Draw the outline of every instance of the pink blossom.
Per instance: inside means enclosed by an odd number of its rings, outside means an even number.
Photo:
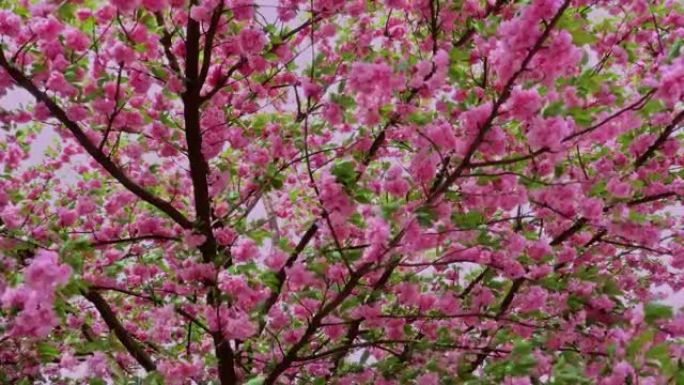
[[[187,380],[199,377],[203,371],[203,363],[199,362],[190,363],[182,361],[164,361],[158,365],[158,369],[164,378],[164,383],[170,385],[183,385]]]
[[[64,96],[71,96],[75,92],[75,88],[66,80],[62,73],[56,72],[51,73],[46,85],[48,88]]]
[[[349,85],[353,90],[365,94],[373,94],[379,91],[386,91],[392,89],[392,70],[386,63],[364,63],[358,62],[353,64],[350,72]]]
[[[536,90],[524,90],[516,87],[513,91],[507,105],[509,112],[513,118],[521,120],[526,120],[531,118],[538,112],[542,105],[541,97],[539,95]]]
[[[253,0],[231,0],[231,10],[234,16],[238,20],[248,20],[254,18],[254,11],[255,5]]]
[[[232,253],[236,261],[241,262],[246,262],[255,259],[259,254],[259,252],[256,243],[252,240],[248,238],[243,238],[238,240],[232,249]]]
[[[57,286],[66,284],[71,273],[71,268],[67,265],[59,264],[59,258],[57,253],[51,251],[39,250],[31,263],[25,272],[25,280],[27,285],[32,288],[40,290],[46,290],[53,289]]]
[[[319,181],[320,185],[320,196],[324,206],[329,212],[335,212],[345,217],[349,216],[353,212],[354,208],[345,192],[340,184],[338,184],[333,176],[327,173],[322,175]]]
[[[439,383],[439,377],[437,374],[433,373],[427,373],[419,376],[416,380],[416,384],[419,385],[438,385]]]
[[[110,56],[115,62],[120,63],[127,64],[132,62],[135,58],[135,52],[129,47],[122,43],[118,42],[113,45],[109,51]]]
[[[603,204],[601,200],[593,198],[587,198],[580,201],[580,212],[582,216],[588,219],[592,220],[599,219],[603,212]]]
[[[684,60],[680,57],[670,65],[666,65],[661,78],[659,87],[657,87],[656,96],[662,99],[669,106],[673,106],[681,99],[684,94],[684,87],[682,81],[684,78]]]
[[[372,244],[384,244],[388,241],[390,234],[390,230],[388,224],[381,218],[376,217],[369,220],[368,221],[367,237],[368,241]]]
[[[288,277],[288,282],[295,290],[303,287],[312,283],[313,277],[312,273],[307,270],[302,264],[296,264],[290,268],[286,268],[286,273]]]
[[[142,0],[142,5],[147,9],[152,12],[157,12],[161,11],[166,7],[168,6],[166,0]]]
[[[552,149],[556,149],[560,146],[562,139],[569,135],[572,131],[572,126],[565,119],[558,117],[552,118],[537,118],[533,120],[528,133],[528,140],[530,145],[536,149],[547,148]]]
[[[528,254],[532,259],[538,260],[547,255],[551,254],[552,251],[548,243],[543,241],[536,241],[531,244],[528,248]]]
[[[273,249],[268,256],[265,261],[266,266],[275,271],[280,270],[285,264],[288,258],[288,257],[285,253],[278,249]]]
[[[216,238],[218,245],[225,246],[230,244],[234,241],[236,237],[236,232],[229,228],[222,228],[220,229],[214,230],[214,237]]]
[[[206,239],[206,236],[202,234],[193,233],[192,231],[186,231],[184,234],[184,241],[187,246],[192,247],[190,248],[198,247],[205,243]]]
[[[483,125],[491,114],[491,103],[487,102],[476,107],[472,108],[465,112],[461,116],[462,126],[468,135],[474,137],[480,130]]]
[[[614,366],[611,374],[607,379],[600,384],[603,385],[619,385],[623,384],[627,382],[627,378],[632,376],[634,370],[630,364],[625,361],[621,361],[621,362]]]
[[[307,78],[306,78],[301,81],[301,82],[305,97],[308,98],[318,99],[322,90],[321,86],[312,82]]]
[[[54,299],[54,292],[57,287],[67,283],[71,274],[71,269],[68,265],[60,264],[58,254],[54,252],[40,249],[24,272],[24,283],[16,288],[6,290],[0,299],[4,308],[17,307],[21,309],[14,321],[10,334],[17,336],[23,336],[44,337],[55,327],[58,321],[55,313],[52,308]]]
[[[424,150],[414,156],[411,164],[410,171],[415,180],[420,183],[425,183],[431,180],[435,175],[437,171],[436,167],[440,161],[438,154],[431,152],[428,150]]]
[[[126,12],[132,11],[139,6],[140,2],[140,0],[110,0],[110,3],[121,11]]]
[[[343,117],[342,110],[338,104],[330,102],[332,103],[327,103],[323,109],[323,115],[327,122],[332,125],[336,125],[341,123]]]
[[[4,35],[10,37],[14,37],[19,33],[21,26],[21,18],[13,13],[3,9],[0,13],[0,35]]]
[[[264,48],[267,42],[266,38],[263,33],[264,32],[251,28],[247,28],[240,31],[239,36],[239,45],[242,53],[248,55],[252,55],[260,53]]]
[[[89,46],[89,37],[79,30],[74,28],[72,28],[64,33],[65,42],[68,47],[76,51],[82,51],[86,50]]]
[[[606,190],[616,197],[621,198],[627,197],[630,195],[631,189],[628,183],[621,181],[617,178],[613,178],[609,180],[606,186]]]
[[[521,311],[526,312],[541,310],[544,308],[548,294],[542,287],[538,286],[533,286],[520,298],[519,303],[519,307]]]
[[[64,208],[59,208],[58,211],[59,222],[60,226],[65,227],[69,227],[73,225],[76,221],[78,217],[77,213],[75,211],[66,209]]]
[[[440,124],[436,124],[430,125],[427,129],[427,136],[430,137],[431,141],[435,144],[441,148],[446,149],[454,149],[457,145],[457,140],[452,126],[446,123],[442,123]]]
[[[62,24],[56,19],[52,17],[46,18],[38,18],[33,21],[32,29],[33,29],[40,39],[48,41],[56,39],[60,34],[64,28],[63,24]]]

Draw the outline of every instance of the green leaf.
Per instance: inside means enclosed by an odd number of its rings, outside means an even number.
[[[261,283],[265,285],[269,288],[273,290],[279,289],[278,288],[280,282],[278,278],[276,273],[272,271],[266,271],[261,274],[259,278],[260,282]]]
[[[365,204],[367,204],[371,203],[373,196],[373,192],[367,189],[359,188],[361,189],[356,189],[353,193],[354,198],[357,202]]]
[[[544,109],[543,114],[544,117],[549,117],[556,116],[560,114],[563,108],[564,104],[565,103],[561,101],[557,101],[550,104]]]
[[[74,14],[76,9],[76,5],[72,3],[66,2],[63,5],[58,8],[57,13],[58,16],[60,20],[66,21],[70,21],[74,19]]]
[[[84,239],[79,239],[75,240],[67,240],[61,250],[60,255],[62,255],[64,261],[73,268],[76,273],[80,273],[82,271],[83,263],[83,257],[82,253],[90,251],[92,248],[90,242]]]
[[[270,232],[267,231],[263,229],[258,229],[251,231],[248,235],[249,237],[255,241],[258,245],[262,245],[264,239],[269,237],[271,236]]]
[[[557,178],[563,175],[565,171],[565,167],[564,164],[560,163],[559,163],[554,166],[554,176]]]
[[[424,227],[431,227],[436,218],[436,214],[434,212],[430,207],[424,206],[420,206],[416,211],[416,218],[419,224]]]
[[[673,311],[671,307],[666,305],[652,302],[645,305],[644,308],[644,318],[648,323],[652,323],[658,320],[667,319],[671,318],[673,315]]]
[[[638,223],[645,223],[647,220],[647,216],[644,214],[639,213],[633,210],[630,210],[629,214],[628,212],[628,217],[629,221],[635,222]]]
[[[653,361],[658,363],[659,369],[664,370],[671,370],[672,363],[672,359],[670,357],[669,347],[666,343],[662,343],[652,347],[646,354],[646,358]]]
[[[37,345],[37,351],[41,360],[44,362],[48,362],[53,360],[59,357],[60,355],[58,348],[51,344],[46,342],[42,342]]]
[[[349,222],[353,224],[358,227],[362,228],[365,227],[365,223],[361,214],[357,212],[354,212],[349,218]]]
[[[579,29],[577,29],[570,32],[574,44],[580,46],[586,44],[592,44],[598,41],[594,33]]]
[[[576,123],[582,126],[586,126],[590,125],[593,121],[592,117],[589,111],[585,108],[574,107],[570,109],[569,108],[568,113],[572,116]]]
[[[67,298],[72,297],[78,295],[82,292],[82,289],[86,289],[87,285],[82,279],[72,278],[64,287],[61,291]]]
[[[158,78],[162,79],[166,79],[166,72],[160,66],[156,65],[149,65],[148,68],[153,75]]]
[[[450,62],[467,61],[470,57],[470,53],[467,51],[461,48],[454,48],[450,50],[449,55]]]
[[[485,222],[483,214],[478,211],[470,211],[466,213],[460,213],[456,212],[452,213],[451,218],[453,224],[462,229],[472,229],[476,228]]]
[[[680,369],[676,374],[674,377],[676,385],[684,385],[684,369]]]
[[[271,62],[276,62],[280,59],[279,58],[276,53],[270,52],[268,52],[263,55],[263,57],[264,59]]]
[[[668,56],[668,59],[671,60],[676,58],[679,57],[681,50],[682,45],[684,44],[684,40],[680,38],[675,41],[675,42],[672,47]]]
[[[602,180],[601,180],[592,186],[589,192],[589,196],[594,197],[603,196],[606,192],[606,181]]]
[[[648,330],[636,337],[633,337],[627,346],[626,351],[628,357],[633,358],[641,351],[642,347],[648,343],[653,340],[654,334],[653,330]]]
[[[413,123],[420,126],[424,126],[432,122],[433,119],[430,113],[420,112],[414,112],[410,114],[408,118],[409,122]]]
[[[148,385],[162,385],[164,384],[164,380],[161,374],[157,372],[150,372],[145,378],[143,382],[143,384]]]
[[[355,107],[356,106],[356,102],[355,101],[351,96],[342,94],[332,94],[331,96],[331,100],[342,107],[346,109],[350,109]]]
[[[533,344],[529,341],[523,340],[519,340],[514,343],[514,346],[511,352],[511,355],[515,357],[519,357],[528,355],[532,353],[533,351]]]
[[[354,308],[358,306],[360,302],[360,297],[351,297],[351,298],[347,300],[340,306],[340,310],[343,311]]]
[[[336,178],[337,182],[342,184],[348,187],[355,183],[356,179],[356,175],[355,166],[354,162],[350,161],[345,161],[336,164],[331,168],[331,172]]]
[[[272,185],[273,189],[278,190],[282,188],[284,184],[284,175],[280,174],[279,174],[273,178],[271,182],[271,187]]]

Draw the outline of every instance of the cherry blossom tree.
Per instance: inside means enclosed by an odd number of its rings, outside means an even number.
[[[684,315],[664,304],[665,296],[684,288],[684,224],[680,203],[684,188],[684,153],[680,148],[684,115],[684,4],[676,0],[278,0],[12,0],[0,2],[0,94],[2,98],[0,149],[0,379],[3,384],[407,384],[602,384],[684,384]]]

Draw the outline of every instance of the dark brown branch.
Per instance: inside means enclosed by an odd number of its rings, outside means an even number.
[[[200,97],[200,102],[202,104],[211,99],[224,87],[225,87],[228,81],[232,76],[242,65],[246,63],[247,59],[245,57],[241,57],[238,61],[231,66],[224,76],[222,76],[213,88],[208,92],[204,95]]]
[[[214,11],[212,15],[209,28],[205,36],[205,39],[203,53],[203,61],[199,76],[198,87],[201,88],[207,77],[209,69],[211,65],[211,61],[213,49],[213,42],[219,26],[219,22],[223,11],[224,3],[220,2],[218,7]]]
[[[132,338],[118,319],[116,315],[104,298],[96,291],[89,290],[83,293],[84,297],[89,300],[93,304],[108,327],[116,336],[122,344],[131,355],[147,372],[156,371],[156,366],[150,357],[144,350],[142,346]]]
[[[298,257],[314,236],[318,230],[318,225],[314,222],[308,228],[289,257],[285,264],[276,274],[277,280],[277,286],[271,293],[265,302],[261,313],[262,317],[260,320],[260,326],[259,333],[264,330],[267,315],[272,307],[276,302],[279,296],[286,277],[286,269],[292,266]]]
[[[480,128],[477,135],[468,148],[461,162],[454,171],[448,176],[444,182],[432,192],[426,203],[428,205],[434,203],[460,176],[470,165],[471,159],[484,139],[499,113],[499,108],[505,103],[512,93],[513,87],[518,78],[524,73],[535,55],[541,48],[562,15],[570,4],[569,0],[566,0],[546,26],[543,32],[532,47],[518,69],[507,81],[502,92],[492,106],[492,110],[487,119]]]
[[[95,247],[123,243],[131,243],[149,240],[160,241],[178,241],[179,239],[175,237],[171,237],[158,235],[145,235],[141,236],[126,238],[108,240],[96,241],[91,244]]]
[[[673,120],[658,137],[654,143],[642,154],[638,157],[634,164],[634,168],[637,169],[644,165],[655,153],[664,143],[669,137],[672,133],[684,119],[684,110],[681,110],[676,116]]]
[[[211,90],[206,93],[205,95],[200,97],[200,104],[202,104],[209,100],[222,89],[225,87],[228,81],[237,70],[240,67],[248,61],[245,57],[241,57],[238,61],[233,64],[228,70],[225,75],[220,78]],[[317,16],[315,16],[289,32],[284,34],[280,37],[281,41],[287,40],[316,21],[321,19]],[[275,45],[271,50],[272,51],[276,49],[279,45]]]
[[[639,205],[644,203],[648,203],[677,196],[676,192],[663,192],[665,193],[656,194],[642,197],[642,198],[635,199],[628,202],[627,203],[628,206],[634,206]]]
[[[517,157],[508,158],[497,160],[478,162],[471,162],[470,166],[474,168],[477,167],[496,166],[505,165],[511,164],[535,158],[535,157],[549,151],[549,148],[543,148],[529,154]]]
[[[461,36],[458,40],[453,43],[453,47],[460,47],[464,45],[472,38],[476,31],[474,27],[469,27]],[[485,18],[494,13],[498,12],[507,2],[507,0],[497,0],[497,2],[492,6],[488,4],[487,7],[487,11],[483,18]]]
[[[328,314],[334,310],[347,298],[352,294],[353,290],[364,275],[368,273],[372,267],[372,263],[366,263],[351,275],[349,280],[342,290],[314,316],[313,316],[304,333],[300,338],[287,352],[283,358],[271,371],[263,382],[264,385],[273,385],[281,374],[287,370],[298,358],[298,352],[305,347],[309,340],[318,330],[322,323],[322,321]]]
[[[491,125],[498,114],[498,110],[508,98],[511,94],[513,85],[519,76],[525,71],[527,66],[541,47],[553,28],[570,4],[570,0],[565,0],[550,22],[546,26],[544,31],[523,61],[520,67],[511,77],[507,82],[501,94],[494,104],[491,112],[488,118],[480,129],[477,136],[468,149],[464,158],[457,168],[437,190],[433,194],[428,201],[429,203],[434,202],[440,194],[448,189],[453,182],[457,179],[466,168],[470,166],[469,162],[478,146],[479,147]],[[497,313],[497,317],[505,314],[512,303],[515,295],[522,286],[525,280],[523,277],[514,280],[509,290],[502,301]],[[551,244],[557,244],[562,242],[581,228],[585,223],[578,223],[587,220],[582,217],[574,227],[578,228],[572,232],[566,231],[553,240]],[[486,358],[489,350],[487,349],[479,354],[469,367],[468,371],[473,372],[483,363]]]
[[[160,42],[163,46],[166,57],[169,63],[169,67],[178,75],[180,75],[180,67],[176,57],[173,53],[171,48],[172,46],[172,36],[165,27],[164,19],[162,14],[159,12],[155,12],[155,18],[158,25],[162,30],[162,36]]]
[[[0,65],[18,85],[26,90],[38,101],[44,104],[53,116],[59,120],[74,136],[79,143],[108,173],[139,198],[157,208],[166,214],[178,224],[185,229],[189,229],[193,227],[193,223],[189,220],[179,211],[169,203],[152,194],[129,178],[117,165],[102,152],[98,150],[97,146],[91,142],[89,138],[77,123],[69,119],[65,111],[52,100],[46,93],[42,91],[23,73],[7,62],[1,48],[0,49]]]
[[[577,137],[593,131],[599,128],[628,111],[633,111],[641,109],[646,103],[653,95],[657,89],[651,89],[638,100],[626,107],[614,113],[600,122],[596,124],[574,133],[564,138],[563,138],[562,142],[565,142]]]
[[[122,73],[124,65],[123,63],[120,63],[117,73],[116,88],[114,99],[114,110],[108,118],[108,123],[98,148],[99,151],[103,151],[103,149],[106,143],[113,124],[117,116],[123,109],[123,105],[119,107],[119,100],[121,88]],[[112,154],[110,150],[110,156]]]
[[[202,102],[200,95],[202,85],[199,78],[200,38],[200,23],[189,17],[186,28],[186,54],[185,65],[186,89],[181,95],[184,111],[185,135],[190,166],[190,174],[193,186],[194,204],[199,229],[206,238],[205,242],[199,247],[205,263],[216,263],[217,247],[211,225],[211,200],[209,194],[207,179],[209,172],[208,164],[202,152],[202,135],[200,121],[201,114],[200,109]],[[216,357],[218,361],[218,377],[222,385],[233,385],[237,383],[237,376],[234,363],[234,353],[220,328],[212,334]],[[207,300],[211,306],[218,306],[220,300],[214,294],[213,288],[210,287]],[[195,5],[197,1],[192,1],[191,6]]]
[[[189,17],[186,33],[187,37],[186,48],[186,66],[185,70],[186,80],[186,90],[182,95],[184,111],[185,134],[190,168],[190,174],[193,186],[194,204],[198,226],[202,234],[206,237],[206,241],[200,247],[205,262],[212,262],[216,254],[216,244],[211,227],[211,201],[206,177],[209,173],[208,164],[202,152],[202,136],[200,122],[200,100],[199,96],[201,85],[198,78],[199,65],[200,37],[200,23]]]

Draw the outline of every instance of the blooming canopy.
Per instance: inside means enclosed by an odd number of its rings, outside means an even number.
[[[381,0],[74,0],[0,1],[0,256],[0,383],[183,384],[421,384],[684,384],[684,315],[665,305],[666,296],[684,288],[683,156],[681,127],[684,122],[684,4],[670,0]]]

